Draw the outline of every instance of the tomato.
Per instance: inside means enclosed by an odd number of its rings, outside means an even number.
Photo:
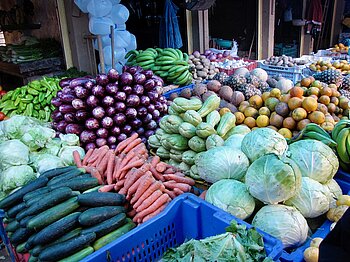
[[[5,95],[7,92],[5,90],[1,90],[0,93],[0,97]]]
[[[0,121],[4,120],[6,116],[3,112],[0,112]]]

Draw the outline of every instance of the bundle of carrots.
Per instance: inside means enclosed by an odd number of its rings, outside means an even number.
[[[190,191],[195,182],[193,179],[187,177],[176,168],[166,163],[160,161],[159,156],[149,157],[146,147],[138,136],[139,135],[135,134],[118,144],[115,150],[109,149],[107,145],[97,149],[90,149],[86,154],[82,162],[77,150],[73,154],[76,165],[84,168],[95,177],[99,180],[100,184],[105,185],[98,190],[101,192],[108,192],[113,190],[121,194],[124,194],[129,203],[130,212],[128,214],[132,217],[134,222],[141,223],[146,221],[158,214],[165,208],[172,199],[179,195]]]

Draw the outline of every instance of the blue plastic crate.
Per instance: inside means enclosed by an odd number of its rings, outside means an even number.
[[[11,244],[5,230],[3,220],[5,216],[5,214],[4,210],[0,209],[0,237],[2,241],[6,248],[7,252],[10,257],[12,261],[17,261],[15,254],[13,251]]]
[[[230,225],[230,221],[235,220],[240,224],[244,224],[249,228],[252,226],[247,223],[195,196],[187,193],[180,196],[170,203],[168,207],[161,214],[141,225],[90,255],[81,261],[146,261],[155,261],[159,260],[168,248],[175,247],[190,239],[201,239],[223,233],[225,232],[225,228]],[[263,236],[266,250],[268,256],[277,261],[281,255],[283,247],[281,242],[275,238],[259,230]]]
[[[340,168],[335,176],[335,178],[338,178],[339,179],[350,183],[350,173],[348,173],[341,169]]]
[[[165,98],[169,99],[171,94],[176,93],[176,94],[180,94],[183,89],[188,88],[192,89],[194,88],[194,84],[189,84],[191,85],[182,86],[184,87],[179,87],[175,89],[169,91],[163,94],[164,97],[165,95]]]
[[[287,261],[300,262],[304,261],[303,256],[304,250],[310,246],[310,244],[311,240],[316,237],[324,238],[328,235],[330,231],[330,227],[333,222],[326,220],[322,225],[302,246],[298,248],[294,251],[290,253],[283,251],[280,261]],[[342,189],[343,193],[343,194],[347,194],[350,195],[350,183],[336,178],[337,179],[335,179]]]

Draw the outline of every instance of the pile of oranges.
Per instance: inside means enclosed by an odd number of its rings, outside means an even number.
[[[335,47],[331,48],[331,52],[343,53],[344,54],[348,53],[349,47],[344,45],[345,44],[340,43],[335,45],[333,46]]]
[[[347,60],[335,60],[334,62],[318,61],[315,63],[310,64],[309,67],[312,71],[320,72],[323,71],[330,69],[338,70],[344,74],[349,74],[350,72],[350,65]]]

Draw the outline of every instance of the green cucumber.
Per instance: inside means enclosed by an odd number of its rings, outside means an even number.
[[[16,229],[20,227],[20,225],[18,221],[16,220],[11,221],[9,224],[8,223],[5,229],[8,232],[12,232],[16,231]]]
[[[27,241],[28,238],[33,234],[33,230],[32,229],[19,227],[12,235],[10,239],[11,243],[16,246],[21,243]]]
[[[63,217],[71,213],[79,207],[79,204],[77,200],[77,196],[72,198],[58,205],[46,210],[43,212],[37,215],[30,220],[29,220],[27,224],[27,228],[32,229],[39,230],[49,225]]]
[[[68,187],[61,187],[63,188],[58,188],[54,190],[35,203],[33,204],[25,210],[21,211],[16,217],[17,220],[20,220],[27,216],[33,215],[37,214],[62,202],[72,197],[72,190]]]
[[[20,219],[19,225],[20,223],[20,227],[26,227],[27,222],[32,218],[35,216],[33,215],[29,216],[28,216],[24,218],[21,220]]]
[[[35,239],[36,234],[34,234],[30,236],[26,242],[26,247],[24,247],[28,250],[30,250],[34,247],[33,243],[34,237]]]
[[[86,206],[81,206],[75,211],[79,212],[83,212],[91,208]]]
[[[38,257],[36,257],[32,255],[31,254],[28,260],[28,262],[37,262],[38,261]]]
[[[33,244],[36,245],[42,245],[48,243],[49,243],[62,236],[68,232],[75,228],[79,225],[79,223],[78,219],[81,214],[80,212],[75,212],[73,213],[68,215],[51,224],[37,233],[35,239],[34,237]]]
[[[107,220],[106,220],[99,224],[92,227],[87,228],[82,230],[81,234],[87,234],[92,232],[96,233],[96,237],[98,237],[98,238],[107,234],[117,229],[121,226],[125,224],[126,220],[126,215],[125,213],[121,213],[117,215]]]
[[[21,202],[21,203],[17,205],[12,207],[12,208],[7,211],[7,216],[10,218],[15,218],[17,214],[26,208],[26,204],[23,202]]]
[[[66,167],[61,167],[48,170],[44,172],[39,176],[42,177],[48,177],[46,178],[50,179],[54,177],[62,174],[66,172],[72,171],[78,168],[75,166],[68,166]]]
[[[95,187],[98,185],[98,181],[96,178],[90,177],[88,178],[74,178],[67,181],[63,181],[50,186],[50,187],[52,190],[57,188],[64,187],[68,187],[72,189],[72,190],[83,191],[84,191],[93,187]]]
[[[44,193],[40,195],[34,196],[34,197],[30,199],[25,202],[27,207],[28,207],[34,204],[35,203],[36,203],[44,197],[45,197],[49,194],[51,193],[49,192],[45,193]]]
[[[117,193],[103,192],[91,192],[89,193],[85,193],[78,196],[78,201],[81,205],[94,207],[105,206],[117,206],[122,205],[125,201],[125,196]]]
[[[4,209],[7,210],[15,205],[20,203],[22,200],[24,195],[39,188],[46,186],[47,182],[48,182],[48,178],[42,177],[44,178],[38,178],[21,188],[0,201],[0,209]]]
[[[27,251],[25,247],[26,243],[27,242],[24,242],[20,244],[16,247],[16,252],[21,254],[29,252],[28,251],[28,249]]]
[[[48,187],[44,187],[37,189],[28,193],[25,196],[24,194],[23,200],[26,202],[30,199],[39,195],[40,195],[50,192]]]
[[[50,186],[60,182],[68,180],[76,177],[81,174],[82,174],[87,171],[86,170],[82,168],[77,168],[77,169],[64,173],[53,178],[49,181],[47,185]]]
[[[88,246],[93,242],[96,237],[96,233],[90,233],[88,234],[84,234],[61,243],[56,244],[45,249],[40,253],[39,258],[40,261],[57,261],[73,254],[83,249]]]
[[[128,218],[127,220],[128,222],[127,223],[116,230],[111,232],[104,236],[98,239],[93,243],[93,247],[95,251],[110,243],[124,234],[128,232],[132,229],[136,227],[135,223],[133,223],[131,219]]]
[[[81,260],[94,252],[94,249],[90,246],[89,246],[85,248],[72,255],[61,260],[58,261],[60,262],[77,262],[81,261]]]
[[[100,186],[97,186],[93,188],[87,190],[82,193],[86,194],[84,193],[94,192],[98,192],[98,190],[103,186],[98,185]]]
[[[120,213],[125,213],[126,209],[122,206],[103,206],[105,207],[101,207],[91,208],[83,212],[79,217],[79,223],[84,226],[92,226],[100,223]]]

